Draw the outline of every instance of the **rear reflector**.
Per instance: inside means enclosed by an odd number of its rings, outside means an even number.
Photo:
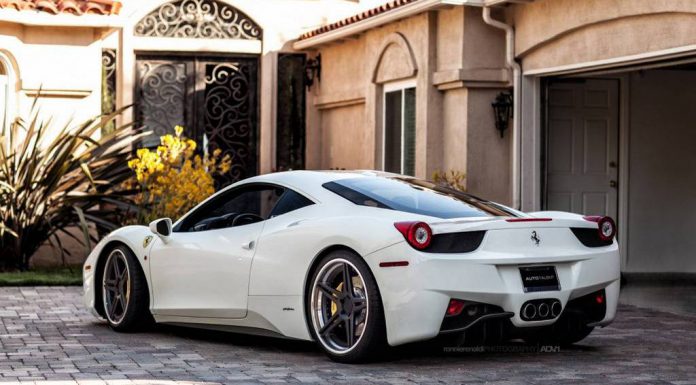
[[[604,301],[604,292],[602,291],[598,293],[597,292],[595,299],[596,303],[598,304],[602,304]]]
[[[460,314],[464,308],[464,302],[455,299],[451,299],[448,305],[447,311],[446,312],[446,316],[456,316]]]
[[[552,218],[512,218],[505,221],[510,222],[545,222],[552,221]]]
[[[410,262],[406,261],[395,261],[393,262],[380,262],[379,266],[382,267],[399,267],[408,266]]]

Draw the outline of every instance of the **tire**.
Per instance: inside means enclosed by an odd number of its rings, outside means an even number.
[[[380,295],[376,282],[369,268],[362,258],[351,252],[344,250],[337,250],[324,257],[319,263],[310,279],[305,304],[305,309],[311,335],[329,357],[335,361],[345,363],[354,363],[367,361],[375,358],[387,348],[384,313]],[[350,287],[345,286],[346,281],[351,283]],[[346,274],[351,278],[346,280]]]
[[[102,269],[101,282],[101,293],[104,316],[112,329],[121,332],[131,332],[141,330],[152,324],[152,318],[149,308],[149,293],[146,280],[139,263],[133,252],[127,247],[123,245],[113,248],[108,254]]]

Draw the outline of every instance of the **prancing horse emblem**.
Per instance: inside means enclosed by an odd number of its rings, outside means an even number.
[[[536,231],[532,231],[531,240],[536,244],[534,245],[539,246],[541,240],[538,236],[537,232]]]
[[[153,236],[149,235],[145,237],[143,241],[143,248],[147,248],[147,247],[152,240],[153,238]]]

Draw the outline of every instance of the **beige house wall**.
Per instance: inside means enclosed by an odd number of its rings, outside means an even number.
[[[516,29],[516,55],[523,59],[524,70],[529,71],[541,68],[551,68],[591,62],[687,46],[696,45],[696,2],[688,0],[538,0],[529,4],[512,6],[509,16]]]
[[[0,22],[0,54],[6,64],[10,64],[8,74],[10,86],[9,108],[0,110],[4,116],[0,120],[11,119],[18,115],[28,120],[31,111],[31,107],[40,91],[42,96],[38,101],[38,105],[42,119],[52,118],[53,127],[57,129],[71,122],[81,122],[100,113],[101,103],[101,58],[100,37],[104,30],[99,28],[81,27],[56,27],[28,26],[6,22]]]
[[[316,112],[315,121],[321,131],[321,144],[307,149],[308,163],[320,168],[382,168],[382,98],[384,87],[397,82],[413,82],[416,88],[416,176],[431,178],[434,171],[456,170],[467,174],[468,191],[505,202],[510,203],[510,146],[509,133],[502,139],[495,128],[491,104],[499,92],[509,88],[509,73],[504,67],[504,34],[482,22],[481,8],[459,6],[426,12],[381,26],[352,37],[314,48],[322,57],[322,76],[320,85],[312,90],[310,104]]]

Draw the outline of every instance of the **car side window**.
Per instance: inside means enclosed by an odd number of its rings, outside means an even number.
[[[286,189],[285,192],[279,200],[271,212],[270,217],[275,217],[298,209],[314,204],[312,201],[300,194],[290,189]]]
[[[222,228],[241,226],[262,221],[269,218],[274,207],[285,191],[282,187],[267,185],[250,185],[228,191],[213,199],[187,217],[175,231],[203,231]]]

